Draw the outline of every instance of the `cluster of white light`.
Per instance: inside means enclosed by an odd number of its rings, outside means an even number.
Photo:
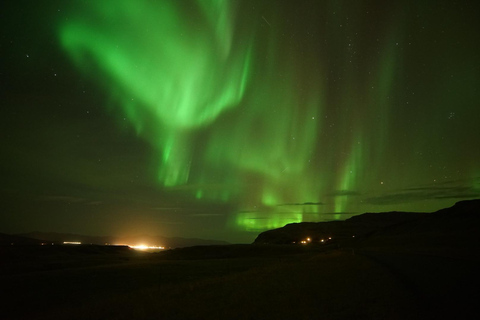
[[[162,250],[165,248],[161,246],[149,246],[145,245],[141,244],[143,245],[128,245],[128,247],[139,250]]]

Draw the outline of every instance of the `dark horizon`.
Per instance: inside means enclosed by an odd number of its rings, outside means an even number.
[[[342,220],[367,212],[407,211],[430,212],[451,206],[459,200],[480,198],[480,131],[479,120],[480,44],[473,40],[480,27],[480,5],[475,2],[399,1],[278,1],[273,6],[271,1],[148,1],[106,0],[98,3],[52,0],[33,3],[21,0],[0,4],[2,111],[0,125],[2,152],[0,167],[3,182],[0,193],[0,233],[17,234],[34,231],[121,236],[140,234],[223,240],[233,243],[251,243],[260,232],[296,222]]]

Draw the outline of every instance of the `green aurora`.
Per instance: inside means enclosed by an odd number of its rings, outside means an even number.
[[[291,206],[275,207],[283,203],[317,201],[330,192],[345,192],[330,203],[328,210],[337,213],[333,218],[340,219],[340,213],[352,211],[350,190],[359,190],[361,185],[381,187],[384,173],[377,168],[388,161],[391,111],[395,106],[395,84],[403,81],[402,51],[398,50],[399,41],[406,47],[402,24],[403,9],[399,7],[396,16],[386,20],[377,34],[379,44],[374,49],[362,46],[361,40],[342,36],[362,29],[367,21],[353,20],[338,31],[319,30],[327,43],[320,59],[298,67],[303,55],[309,55],[308,47],[289,46],[283,52],[278,49],[282,45],[277,26],[281,20],[281,12],[271,11],[265,26],[260,19],[244,19],[234,10],[241,4],[231,1],[200,1],[187,3],[196,9],[185,10],[186,1],[147,1],[114,0],[87,3],[76,18],[63,25],[59,33],[62,44],[79,69],[102,80],[122,109],[116,110],[127,117],[139,136],[147,140],[156,151],[158,183],[165,188],[187,185],[192,198],[226,202],[234,201],[242,212],[236,214],[235,222],[240,229],[257,230],[280,227],[288,223],[319,219],[319,205],[308,206],[301,211]],[[337,13],[327,18],[327,25],[342,25],[336,19],[356,9],[342,7],[340,2],[332,2]],[[331,124],[339,128],[334,132],[327,129],[329,114],[327,108],[333,104],[345,114],[336,117]],[[343,80],[340,87],[326,89],[325,73]],[[389,181],[402,181],[403,171],[397,170],[388,174]],[[333,53],[337,55],[333,66],[327,63]],[[364,64],[367,59],[368,72],[357,64]]]
[[[99,74],[122,108],[123,113],[135,128],[139,136],[147,140],[157,153],[159,185],[169,188],[187,184],[192,186],[190,192],[195,198],[226,202],[232,200],[247,208],[259,204],[263,207],[271,207],[288,200],[305,201],[317,198],[320,190],[318,181],[312,181],[306,177],[319,174],[307,166],[315,149],[317,127],[321,126],[322,92],[319,79],[304,87],[301,93],[292,90],[301,79],[295,76],[295,61],[275,56],[275,34],[266,48],[258,48],[259,44],[254,42],[256,28],[246,27],[240,32],[235,32],[234,19],[234,3],[227,1],[200,1],[190,4],[196,6],[195,14],[182,12],[182,4],[169,1],[153,2],[114,1],[91,2],[89,14],[81,13],[78,18],[63,25],[60,32],[61,42],[79,68]],[[282,226],[287,222],[302,222],[302,215],[295,212],[279,215],[273,212],[272,217],[262,228]],[[243,218],[240,213],[236,219],[239,226],[250,228],[251,218]],[[270,59],[265,60],[255,51],[269,50]],[[279,73],[283,74],[283,79],[275,79]]]
[[[479,91],[473,83],[479,83],[478,46],[470,41],[466,26],[479,25],[464,9],[434,2],[396,1],[239,1],[207,0],[191,1],[104,0],[100,1],[73,1],[68,5],[68,18],[58,19],[55,32],[60,50],[78,71],[77,76],[87,78],[105,94],[101,103],[116,125],[120,135],[127,121],[139,141],[147,142],[151,152],[147,179],[155,182],[160,202],[169,196],[177,201],[161,210],[181,210],[180,198],[191,208],[207,208],[201,213],[206,217],[223,216],[224,229],[250,234],[296,222],[342,219],[368,211],[397,210],[428,211],[450,205],[456,200],[480,196],[480,152],[470,140],[480,135],[477,124]]]

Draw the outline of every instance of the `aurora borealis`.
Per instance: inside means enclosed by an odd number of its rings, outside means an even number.
[[[337,220],[370,211],[431,211],[452,205],[455,201],[480,197],[480,136],[479,117],[480,49],[477,38],[479,8],[474,2],[402,1],[236,1],[206,0],[190,1],[105,0],[99,1],[53,1],[32,5],[22,1],[2,5],[2,146],[1,171],[3,175],[1,233],[37,230],[100,234],[144,233],[250,242],[259,232],[294,222]]]

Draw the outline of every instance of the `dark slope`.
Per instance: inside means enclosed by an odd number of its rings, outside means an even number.
[[[395,225],[403,224],[421,219],[428,215],[428,213],[390,212],[385,213],[368,213],[358,216],[353,217],[344,221],[320,222],[310,222],[289,224],[281,228],[263,232],[255,239],[254,244],[288,244],[297,243],[302,240],[309,238],[314,242],[318,242],[322,239],[327,239],[331,237],[334,241],[350,239],[353,237],[364,237],[384,228]]]
[[[253,244],[281,244],[296,243],[309,237],[315,242],[332,237],[333,241],[340,243],[351,240],[355,237],[357,242],[361,240],[366,241],[382,240],[387,245],[398,244],[404,241],[416,242],[422,239],[422,243],[426,241],[434,244],[436,240],[442,244],[460,239],[469,243],[473,246],[478,244],[477,236],[480,229],[480,199],[457,202],[454,206],[431,213],[392,212],[382,213],[367,213],[353,217],[344,221],[290,224],[278,229],[271,230],[261,233]]]
[[[16,235],[12,235],[1,233],[0,234],[0,245],[39,245],[43,242],[42,241],[34,238]]]

